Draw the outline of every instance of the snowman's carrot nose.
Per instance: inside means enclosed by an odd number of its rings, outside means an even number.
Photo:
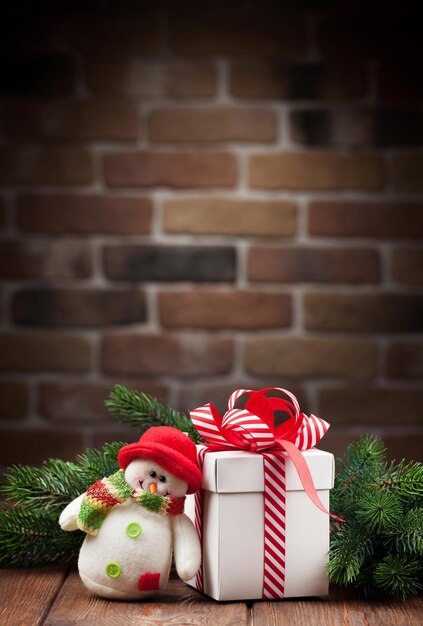
[[[149,487],[150,493],[156,493],[157,489],[157,487],[156,483],[152,482],[154,483],[150,483]]]

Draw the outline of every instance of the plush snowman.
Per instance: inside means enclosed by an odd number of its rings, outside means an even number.
[[[62,530],[71,531],[79,528],[87,533],[80,552],[78,564],[80,576],[86,587],[99,596],[118,599],[140,599],[164,589],[167,584],[173,551],[177,574],[186,581],[194,577],[200,566],[201,558],[201,548],[195,528],[183,511],[185,495],[197,491],[201,483],[201,474],[197,465],[195,444],[185,435],[173,427],[153,427],[146,431],[137,442],[123,447],[119,452],[118,461],[121,470],[111,476],[98,481],[63,510],[59,522]]]

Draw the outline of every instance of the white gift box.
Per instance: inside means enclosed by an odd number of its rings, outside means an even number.
[[[262,599],[264,556],[264,476],[263,459],[261,455],[239,450],[208,452],[204,460],[202,486],[204,490],[203,507],[203,585],[205,593],[219,601]],[[284,597],[323,596],[328,594],[328,581],[326,573],[329,544],[329,516],[315,506],[304,491],[294,465],[285,452],[286,501],[285,524],[285,586]],[[334,458],[332,454],[313,448],[302,453],[311,473],[315,487],[324,506],[329,510],[329,490],[333,487],[334,475]],[[192,495],[187,497],[185,512],[194,522],[195,508],[195,499]],[[195,578],[188,583],[195,587]]]

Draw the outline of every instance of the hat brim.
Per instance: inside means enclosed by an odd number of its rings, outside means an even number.
[[[187,494],[196,492],[201,487],[201,473],[197,465],[188,460],[187,458],[176,450],[167,446],[159,444],[150,445],[137,442],[122,447],[118,455],[118,461],[119,465],[122,469],[126,469],[130,462],[141,457],[152,460],[175,476],[183,480],[188,483]]]

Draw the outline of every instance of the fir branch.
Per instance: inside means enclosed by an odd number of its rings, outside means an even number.
[[[7,500],[12,501],[26,510],[40,510],[48,514],[54,511],[60,510],[84,490],[76,465],[56,459],[51,459],[44,462],[41,468],[20,465],[10,467],[5,474],[3,483],[0,487],[0,492],[4,494]]]
[[[397,597],[404,598],[416,594],[422,590],[422,582],[421,578],[423,572],[421,559],[399,556],[390,554],[375,568],[374,579],[378,587],[386,593]]]
[[[400,554],[407,554],[419,556],[423,554],[423,508],[415,508],[409,510],[406,514],[399,519],[396,528],[387,534],[387,542]]]
[[[118,471],[119,467],[117,460],[117,456],[120,449],[125,444],[122,442],[112,442],[104,445],[103,450],[95,449],[87,449],[85,453],[77,456],[77,470],[84,485],[83,492],[99,478],[110,475]]]
[[[368,487],[374,483],[383,473],[385,466],[386,449],[383,443],[376,437],[368,435],[349,445],[343,459],[337,459],[337,469],[334,487],[331,492],[331,507],[337,511],[339,516],[344,518],[351,514],[351,510],[355,508],[357,500],[367,492]]]
[[[367,526],[369,533],[385,531],[389,531],[397,525],[402,515],[402,506],[395,494],[388,492],[371,490],[360,498],[357,503],[357,520]]]
[[[415,462],[407,462],[403,459],[397,466],[393,462],[388,468],[384,477],[376,483],[378,488],[390,490],[405,498],[423,498],[423,464]]]
[[[22,511],[15,507],[3,504],[0,509],[0,567],[24,567],[40,565],[50,563],[67,563],[76,558],[85,535],[79,531],[68,533],[62,531],[58,524],[57,517],[44,514],[36,514],[32,511]]]
[[[328,574],[332,582],[343,585],[348,585],[355,581],[359,574],[365,559],[371,555],[373,548],[372,543],[369,538],[360,526],[354,523],[345,523],[337,533],[332,537],[329,554]]]
[[[172,426],[187,433],[190,438],[196,443],[202,439],[192,423],[192,422],[185,414],[178,411],[159,401],[148,394],[130,389],[121,385],[116,385],[110,394],[109,398],[106,402],[106,406],[110,409],[114,416],[118,418],[125,423],[135,427],[141,432],[152,426]]]

